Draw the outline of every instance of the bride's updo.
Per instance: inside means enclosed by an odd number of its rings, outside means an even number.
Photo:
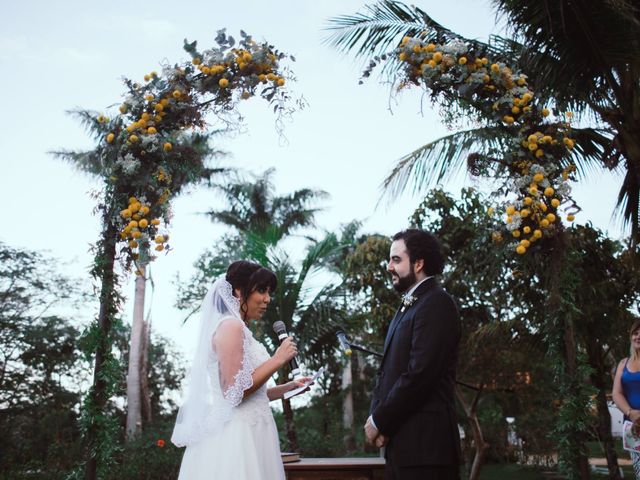
[[[245,301],[252,292],[258,290],[268,290],[273,293],[277,286],[277,278],[273,272],[256,263],[242,260],[234,262],[229,265],[226,274],[226,279],[231,285],[234,295],[236,290],[240,291],[242,299]]]

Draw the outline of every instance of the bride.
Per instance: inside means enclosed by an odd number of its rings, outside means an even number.
[[[307,380],[303,378],[270,388],[266,386],[267,380],[297,354],[297,348],[291,338],[284,339],[273,356],[253,337],[245,322],[262,318],[270,301],[270,294],[276,288],[277,280],[272,272],[252,262],[238,261],[230,265],[225,276],[217,279],[203,300],[199,339],[189,378],[189,387],[183,404],[179,410],[171,441],[179,447],[186,446],[178,480],[276,480],[285,478],[280,452],[278,435],[269,402],[281,398],[285,392],[302,386]]]

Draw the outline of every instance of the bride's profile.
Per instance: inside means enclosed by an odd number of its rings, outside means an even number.
[[[301,386],[306,379],[300,379],[270,388],[265,384],[272,375],[297,354],[297,347],[290,337],[285,339],[271,357],[263,344],[257,341],[247,327],[247,321],[261,319],[270,301],[270,295],[277,287],[277,279],[273,272],[253,262],[237,261],[229,266],[225,275],[215,281],[204,298],[201,310],[201,323],[196,351],[188,379],[188,386],[183,403],[179,410],[172,438],[174,445],[186,446],[178,480],[276,480],[285,478],[280,452],[278,435],[269,402],[281,398],[285,392]]]

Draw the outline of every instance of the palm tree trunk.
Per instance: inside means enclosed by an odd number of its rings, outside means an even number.
[[[590,366],[592,367],[591,382],[597,390],[596,400],[598,419],[598,435],[600,440],[603,445],[609,473],[610,480],[621,480],[620,471],[617,456],[615,449],[615,445],[611,431],[611,418],[605,395],[608,375],[604,361],[604,355],[602,348],[597,340],[595,335],[589,335],[586,343],[588,357]]]
[[[114,303],[115,285],[115,278],[114,267],[116,251],[116,238],[117,230],[110,220],[108,208],[103,217],[104,228],[100,247],[96,259],[96,264],[101,275],[100,307],[98,321],[99,336],[95,354],[95,362],[93,384],[89,393],[90,399],[90,416],[97,412],[105,412],[108,400],[106,380],[102,374],[112,346],[110,340],[112,321],[116,308]],[[99,447],[98,442],[101,426],[98,422],[91,422],[87,428],[85,436],[86,457],[85,474],[85,480],[97,480],[97,458],[99,454]]]
[[[140,383],[142,407],[142,418],[144,424],[149,425],[152,421],[152,416],[149,383],[149,355],[150,333],[150,321],[144,321],[144,326],[143,330],[141,354]]]
[[[469,480],[479,480],[480,473],[489,444],[485,442],[479,420],[477,414],[477,406],[485,384],[481,384],[475,394],[474,398],[470,404],[465,399],[459,386],[456,386],[455,391],[457,397],[461,404],[470,423],[475,446],[475,453],[469,476]]]
[[[291,404],[289,399],[282,399],[283,411],[285,421],[286,431],[288,443],[288,451],[293,452],[297,452],[299,448],[298,443],[296,430],[294,420],[294,413],[292,409]]]
[[[141,367],[142,349],[144,333],[144,310],[146,279],[145,275],[146,269],[145,265],[140,265],[137,277],[135,283],[134,307],[130,342],[128,372],[127,377],[127,404],[126,437],[127,442],[131,441],[141,433],[142,427],[141,384]]]
[[[345,364],[342,375],[342,382],[341,386],[343,393],[343,416],[344,440],[347,453],[351,453],[355,451],[354,420],[354,404],[353,391],[352,362],[350,357],[349,359]]]

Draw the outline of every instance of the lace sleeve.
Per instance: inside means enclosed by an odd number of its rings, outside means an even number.
[[[213,346],[218,358],[218,367],[221,390],[225,399],[235,407],[243,400],[244,391],[253,385],[252,375],[253,371],[249,363],[247,355],[248,339],[244,331],[244,326],[243,322],[233,318],[229,318],[222,321],[213,337]]]

